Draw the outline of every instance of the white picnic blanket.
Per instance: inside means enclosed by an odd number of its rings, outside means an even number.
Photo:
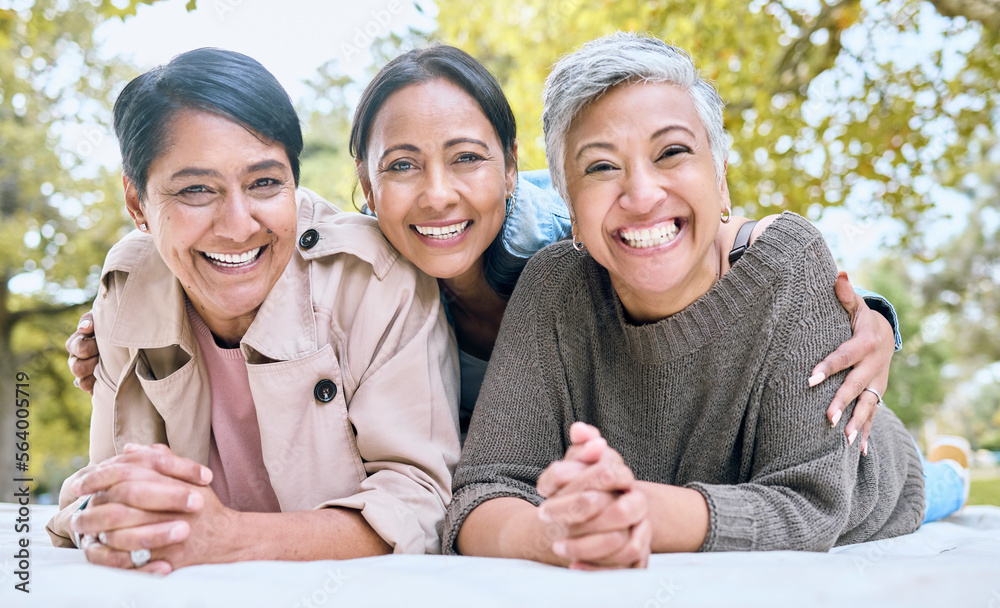
[[[297,608],[346,606],[467,607],[518,606],[586,606],[652,608],[668,606],[788,606],[953,607],[1000,608],[1000,507],[970,506],[945,521],[930,524],[905,537],[838,548],[826,554],[787,552],[656,555],[647,570],[604,572],[576,572],[520,560],[435,556],[389,556],[335,562],[255,562],[189,567],[163,577],[89,565],[78,550],[52,548],[43,528],[55,507],[32,505],[30,534],[15,533],[16,505],[0,503],[0,607],[5,608],[217,608],[240,607]],[[30,593],[18,592],[18,541],[23,537],[30,539]]]

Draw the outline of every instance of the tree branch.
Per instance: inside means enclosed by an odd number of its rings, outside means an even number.
[[[61,314],[67,312],[78,310],[83,307],[91,305],[89,301],[80,303],[60,306],[40,306],[35,308],[17,311],[10,314],[8,318],[9,326],[12,327],[26,318],[33,316],[52,316]]]
[[[961,16],[971,20],[980,21],[985,27],[993,29],[1000,28],[1000,0],[930,0],[931,3],[941,15],[948,17],[956,17]]]
[[[808,27],[803,27],[803,34],[792,43],[778,64],[775,74],[777,86],[772,90],[775,94],[785,92],[798,93],[801,87],[808,83],[820,72],[832,66],[841,47],[840,37],[844,27],[840,19],[842,12],[852,5],[856,4],[861,0],[840,0],[832,4],[825,4],[818,15]],[[814,46],[810,39],[815,32],[825,28],[829,30],[829,40],[826,46],[826,56],[815,73],[808,73],[802,69],[806,65],[806,58]]]

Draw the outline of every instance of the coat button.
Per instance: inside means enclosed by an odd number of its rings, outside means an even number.
[[[337,393],[337,388],[334,382],[328,379],[323,379],[316,384],[314,388],[314,395],[317,400],[323,403],[327,403],[333,400]]]
[[[299,240],[299,245],[304,249],[309,249],[316,245],[319,239],[319,234],[317,230],[311,228],[302,233]]]

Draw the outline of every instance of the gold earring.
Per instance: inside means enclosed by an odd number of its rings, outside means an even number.
[[[509,193],[505,200],[506,210],[505,219],[510,217],[514,209],[516,202],[515,198],[514,193]]]

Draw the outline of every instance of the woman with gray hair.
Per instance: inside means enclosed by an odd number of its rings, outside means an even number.
[[[593,41],[557,63],[545,86],[543,120],[549,164],[554,182],[571,209],[574,239],[546,248],[530,261],[510,301],[457,471],[443,538],[443,551],[471,555],[518,557],[585,569],[644,566],[651,552],[742,550],[826,550],[835,545],[887,538],[911,532],[921,524],[925,508],[921,459],[906,429],[888,408],[876,417],[866,450],[841,432],[844,421],[826,424],[820,411],[832,399],[838,381],[810,386],[804,379],[817,361],[850,334],[850,320],[828,287],[837,271],[820,233],[798,214],[786,213],[758,226],[759,236],[746,248],[751,222],[733,216],[725,175],[728,146],[718,92],[699,76],[689,55],[654,38],[620,33]],[[865,388],[877,396],[885,386]]]

